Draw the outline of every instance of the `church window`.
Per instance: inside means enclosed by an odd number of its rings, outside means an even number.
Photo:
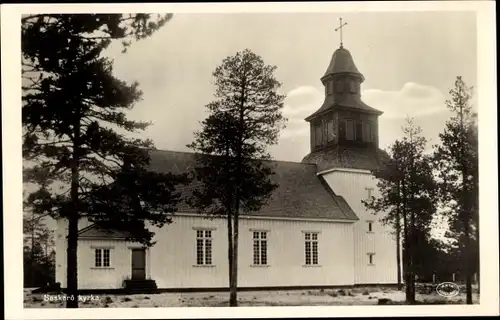
[[[332,91],[333,87],[333,83],[330,81],[328,82],[327,82],[325,86],[327,96],[328,95],[330,95],[331,94],[333,90]]]
[[[327,141],[330,142],[334,140],[334,131],[333,120],[328,120],[327,123]]]
[[[350,84],[350,92],[352,93],[356,93],[357,91],[357,83],[355,81],[351,81]]]
[[[322,144],[322,134],[321,125],[316,125],[315,128],[315,146],[321,146]]]
[[[256,265],[267,265],[267,232],[261,231],[254,231],[253,234],[253,264]]]
[[[303,234],[305,234],[305,265],[318,265],[318,233],[314,233],[308,232]]]
[[[196,265],[212,265],[212,230],[196,230]]]
[[[97,248],[99,249],[95,249],[95,262],[94,266],[97,267],[110,267],[110,249],[109,249]]]
[[[373,223],[372,221],[368,221],[368,232],[373,232]]]
[[[347,140],[354,140],[354,133],[355,135],[354,128],[354,121],[352,120],[346,120],[345,138]]]
[[[368,142],[372,142],[372,132],[371,123],[369,122],[365,122],[364,127],[364,141]]]
[[[368,264],[370,265],[374,265],[374,259],[375,253],[368,253]]]
[[[372,196],[373,188],[368,188],[368,187],[364,189],[367,191],[367,199],[370,199]]]
[[[356,131],[355,135],[356,141],[362,141],[363,139],[363,129],[362,122],[358,121],[357,123],[356,121]]]
[[[341,94],[344,89],[344,85],[343,81],[339,80],[337,80],[335,85],[336,87],[336,92]]]

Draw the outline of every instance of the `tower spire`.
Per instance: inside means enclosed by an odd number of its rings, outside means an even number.
[[[335,29],[336,33],[338,31],[340,31],[340,48],[343,48],[343,43],[342,32],[342,28],[347,25],[347,22],[343,23],[342,22],[342,17],[340,17],[339,20],[339,27]]]

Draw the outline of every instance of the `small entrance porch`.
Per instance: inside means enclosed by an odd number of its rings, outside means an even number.
[[[156,290],[157,288],[156,282],[154,280],[148,279],[147,272],[147,250],[144,248],[131,248],[131,277],[129,280],[125,280],[125,291],[132,293],[141,293],[150,292]]]

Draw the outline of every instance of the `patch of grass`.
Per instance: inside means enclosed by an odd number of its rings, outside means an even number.
[[[148,296],[146,296],[142,299],[146,300],[150,300],[150,297]]]
[[[343,289],[341,289],[337,291],[337,294],[341,296],[345,296],[346,295],[346,291]]]
[[[369,290],[364,290],[366,291],[363,291],[362,295],[368,295],[371,294],[367,291]]]
[[[129,302],[133,300],[128,297],[126,297],[122,299],[122,302]]]

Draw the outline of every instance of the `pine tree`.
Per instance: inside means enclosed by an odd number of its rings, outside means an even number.
[[[472,304],[472,278],[475,271],[479,273],[479,250],[478,197],[479,193],[478,172],[478,149],[477,114],[473,111],[470,101],[472,94],[472,87],[468,87],[461,77],[457,77],[454,88],[450,92],[451,100],[446,101],[447,108],[455,114],[446,123],[444,131],[439,135],[441,143],[436,146],[433,160],[435,171],[439,178],[440,202],[447,209],[443,213],[449,218],[450,226],[450,236],[456,240],[457,250],[461,259],[461,268],[465,275],[466,285],[466,304]]]
[[[403,139],[395,141],[389,148],[389,159],[386,164],[373,172],[378,181],[377,186],[381,192],[378,198],[373,197],[363,202],[367,208],[374,214],[382,213],[381,222],[395,227],[396,232],[400,229],[403,246],[403,269],[406,288],[406,301],[411,304],[415,303],[415,278],[419,257],[419,249],[422,245],[422,240],[428,237],[431,221],[436,209],[435,205],[436,189],[434,179],[428,157],[424,154],[426,139],[421,136],[421,129],[413,123],[413,119],[407,119],[407,123],[403,130],[404,135]],[[397,228],[398,224],[402,227]]]
[[[78,220],[85,216],[101,227],[127,231],[130,235],[129,240],[138,241],[150,246],[153,235],[146,227],[146,221],[158,226],[170,222],[170,214],[175,211],[179,196],[175,191],[175,184],[184,181],[184,177],[151,172],[146,169],[150,161],[148,149],[153,148],[152,141],[129,138],[121,132],[137,132],[145,129],[150,123],[127,120],[126,111],[131,109],[142,96],[137,83],[128,84],[114,77],[112,61],[104,56],[104,51],[115,39],[122,39],[125,48],[130,45],[132,38],[141,39],[149,36],[166,22],[172,15],[153,17],[148,14],[123,15],[119,14],[41,14],[22,17],[23,104],[22,115],[24,134],[23,139],[23,158],[34,165],[25,169],[25,182],[34,182],[41,187],[29,196],[27,203],[36,214],[50,214],[53,218],[66,218],[69,224],[67,254],[67,294],[76,298],[67,300],[67,307],[78,307],[77,252]]]
[[[279,132],[284,126],[285,120],[281,112],[284,96],[277,94],[280,84],[274,77],[275,66],[265,65],[261,57],[247,49],[223,60],[222,64],[216,68],[213,74],[216,86],[215,101],[207,105],[210,114],[202,123],[202,130],[195,133],[195,140],[189,147],[198,153],[195,177],[202,186],[195,191],[190,202],[201,213],[227,218],[230,299],[229,306],[237,306],[237,271],[239,215],[258,210],[269,198],[277,185],[271,181],[272,169],[268,160],[270,156],[267,151],[268,146],[277,143]]]

